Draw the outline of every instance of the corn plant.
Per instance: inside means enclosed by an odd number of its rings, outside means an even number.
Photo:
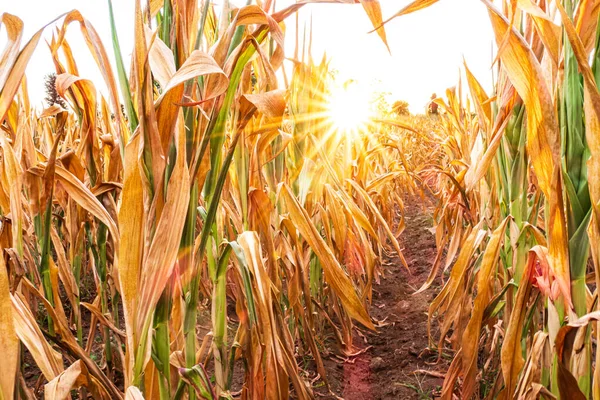
[[[461,398],[538,398],[598,398],[599,381],[593,367],[592,322],[596,320],[597,299],[590,282],[589,250],[597,267],[596,184],[597,143],[596,134],[598,15],[592,3],[567,1],[542,2],[501,2],[501,10],[485,0],[497,45],[497,77],[493,95],[488,95],[466,66],[465,71],[470,96],[465,102],[460,89],[447,91],[447,100],[437,99],[443,109],[440,163],[433,169],[440,171],[437,187],[439,203],[436,215],[439,253],[423,291],[435,280],[447,245],[446,268],[453,265],[448,279],[430,307],[430,319],[437,313],[440,320],[440,335],[437,345],[441,355],[448,335],[455,355],[444,382],[442,397],[450,399],[457,392]],[[418,10],[435,2],[415,1],[395,16]]]
[[[351,355],[354,323],[375,329],[367,311],[373,283],[381,273],[380,256],[390,250],[402,254],[397,238],[403,226],[394,227],[397,210],[388,200],[399,198],[416,173],[395,160],[399,151],[385,130],[371,125],[374,134],[348,138],[331,127],[323,109],[330,81],[326,61],[317,67],[308,54],[296,63],[289,86],[282,87],[275,74],[284,62],[284,21],[310,0],[277,11],[271,0],[234,9],[226,0],[219,11],[209,2],[135,2],[134,49],[120,48],[111,0],[107,1],[113,44],[107,48],[90,22],[76,10],[61,16],[49,44],[56,76],[53,85],[59,100],[42,111],[30,106],[24,70],[46,26],[22,46],[23,23],[16,15],[1,15],[9,39],[0,62],[0,148],[0,301],[2,329],[0,348],[7,357],[1,368],[1,398],[30,398],[37,395],[22,376],[29,356],[41,372],[45,398],[67,398],[73,389],[95,398],[130,399],[231,398],[238,389],[242,398],[313,398],[313,392],[296,359],[309,354],[326,384],[327,378],[321,355],[325,332],[334,331],[336,352]],[[95,83],[78,76],[77,58],[64,35],[76,22],[108,90],[105,97],[97,92]],[[378,1],[360,1],[379,36],[387,44]],[[233,388],[233,378],[243,370],[243,387]],[[131,70],[127,71],[122,55],[132,50]],[[112,49],[116,63],[114,69],[107,56]]]

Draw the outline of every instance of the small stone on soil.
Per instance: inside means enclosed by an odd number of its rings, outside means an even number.
[[[405,311],[409,309],[410,307],[410,303],[408,301],[404,300],[403,300],[398,303],[399,310]]]
[[[414,341],[409,349],[409,354],[411,354],[413,356],[418,357],[419,353],[419,351],[416,347]]]
[[[370,366],[371,370],[375,372],[384,369],[386,365],[385,364],[384,360],[380,357],[374,357],[371,361]]]

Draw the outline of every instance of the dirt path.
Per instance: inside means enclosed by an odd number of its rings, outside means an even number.
[[[433,353],[428,350],[427,325],[427,311],[429,304],[439,289],[439,280],[430,289],[418,295],[412,295],[426,279],[436,254],[435,239],[431,231],[431,209],[424,209],[419,205],[412,202],[406,208],[406,228],[401,237],[401,242],[411,273],[409,274],[395,255],[384,260],[385,274],[379,285],[375,285],[371,310],[372,317],[382,325],[376,333],[365,333],[366,343],[358,334],[354,344],[360,348],[371,346],[366,352],[343,364],[327,359],[328,378],[335,394],[347,400],[413,399],[426,399],[435,398],[444,379],[421,373],[413,373],[418,370],[437,371],[445,371],[448,365],[443,361],[436,365],[437,353]]]

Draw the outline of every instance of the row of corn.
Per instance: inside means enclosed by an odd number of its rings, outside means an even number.
[[[396,222],[403,192],[414,189],[413,176],[401,161],[403,149],[385,130],[350,138],[332,129],[324,104],[331,78],[326,60],[316,65],[307,50],[296,48],[292,70],[283,71],[285,21],[310,0],[278,10],[273,0],[253,1],[238,9],[225,0],[219,8],[205,0],[135,1],[134,49],[121,49],[109,0],[112,43],[103,43],[93,25],[77,11],[66,13],[28,38],[23,38],[23,20],[5,12],[0,19],[8,41],[0,59],[0,294],[0,399],[28,398],[64,399],[72,397],[105,399],[206,399],[227,398],[260,399],[313,398],[312,379],[301,360],[313,360],[315,370],[328,385],[321,353],[332,350],[343,356],[353,354],[353,323],[374,329],[367,311],[373,283],[378,279],[382,254],[389,251],[401,253],[397,238],[404,224]],[[30,104],[24,70],[46,31],[52,30],[48,68],[56,74],[50,88],[56,103],[41,111]],[[67,39],[66,31],[83,37],[104,81],[95,83],[78,75],[77,57]],[[382,40],[386,40],[378,1],[360,1]],[[132,53],[131,67],[127,69],[122,55]]]

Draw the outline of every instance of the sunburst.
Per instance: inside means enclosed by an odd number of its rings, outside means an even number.
[[[332,88],[327,99],[327,117],[338,134],[356,136],[367,131],[373,115],[370,92],[354,81],[349,81],[342,85]]]

